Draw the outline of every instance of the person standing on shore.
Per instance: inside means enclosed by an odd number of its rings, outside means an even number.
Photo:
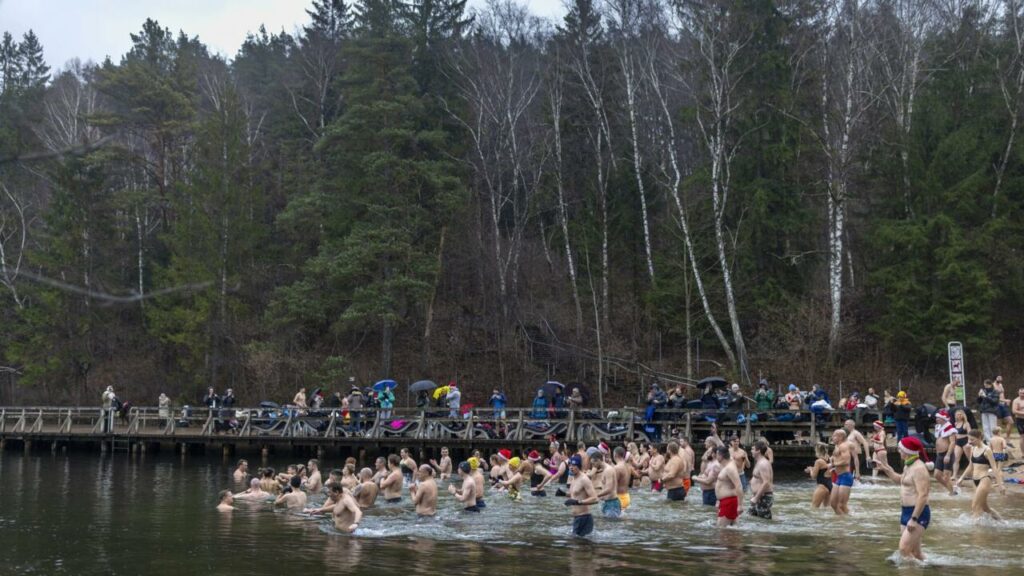
[[[112,386],[107,386],[101,397],[101,404],[102,408],[101,412],[102,424],[102,428],[103,432],[110,432],[113,418],[113,407],[116,397]]]
[[[1011,407],[1019,437],[1024,445],[1024,388],[1019,388],[1017,397],[1013,401]],[[1023,453],[1024,451],[1024,446],[1023,444],[1020,448]]]

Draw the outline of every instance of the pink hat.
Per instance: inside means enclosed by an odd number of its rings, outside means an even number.
[[[930,462],[926,451],[920,440],[915,437],[908,436],[899,441],[898,447],[899,451],[907,456],[918,455],[923,462]]]
[[[529,461],[535,462],[540,461],[541,457],[540,453],[536,450],[531,450],[528,455],[527,457]]]

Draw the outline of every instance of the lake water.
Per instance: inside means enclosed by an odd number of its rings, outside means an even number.
[[[454,499],[444,492],[436,522],[418,522],[408,505],[370,509],[357,537],[337,535],[329,522],[273,510],[269,504],[242,504],[232,513],[215,512],[217,492],[231,486],[232,462],[217,458],[85,453],[31,454],[8,452],[0,455],[0,574],[134,575],[139,574],[533,574],[875,574],[1024,574],[1024,496],[1015,486],[1007,496],[993,495],[989,502],[1009,520],[976,522],[969,516],[969,496],[932,495],[932,524],[925,537],[926,566],[893,561],[899,533],[897,488],[888,482],[854,488],[850,518],[836,519],[830,511],[810,509],[811,482],[790,474],[776,489],[775,520],[765,521],[742,515],[739,529],[716,529],[713,509],[701,506],[696,489],[683,504],[667,503],[663,496],[636,490],[626,520],[597,520],[593,539],[580,542],[569,537],[570,516],[559,498],[511,500],[496,494],[488,495],[488,509],[477,515],[461,515]],[[272,458],[265,464],[281,469],[299,457],[288,460]]]

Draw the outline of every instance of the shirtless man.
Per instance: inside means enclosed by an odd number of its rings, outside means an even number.
[[[742,446],[738,435],[734,435],[730,438],[729,445],[729,449],[731,457],[736,463],[737,471],[739,475],[743,489],[747,490],[749,486],[749,481],[746,476],[746,470],[751,467],[750,459],[746,451]]]
[[[951,415],[957,406],[956,393],[956,388],[959,384],[959,380],[957,379],[946,384],[941,395],[941,401],[944,406]]]
[[[723,447],[712,448],[711,455],[713,459],[705,463],[704,469],[701,474],[693,478],[701,488],[702,494],[702,504],[708,506],[715,506],[717,502],[715,487],[722,468],[717,458],[717,450],[721,448],[728,452],[728,448]]]
[[[831,460],[831,465],[837,475],[830,497],[830,505],[837,515],[844,515],[849,514],[848,503],[854,480],[854,476],[851,470],[853,455],[853,445],[848,440],[845,430],[837,429],[832,436],[832,442],[835,446]]]
[[[275,506],[284,506],[290,510],[300,510],[304,509],[307,502],[307,494],[301,490],[301,479],[298,475],[294,475],[289,482],[289,487],[285,489],[281,495],[275,500]]]
[[[236,470],[234,471],[233,476],[234,481],[239,484],[245,482],[248,476],[248,463],[246,459],[242,459],[238,461]]]
[[[307,469],[309,470],[309,474],[304,483],[304,487],[307,492],[311,494],[318,494],[323,490],[322,477],[319,468],[319,461],[316,459],[310,459],[307,464]]]
[[[256,478],[250,479],[250,488],[247,490],[233,495],[234,499],[247,500],[264,500],[271,497],[273,495],[261,489],[261,481]]]
[[[739,500],[743,492],[736,461],[727,447],[722,446],[716,449],[716,460],[721,469],[717,476],[714,490],[718,506],[718,526],[723,527],[735,525],[739,512]]]
[[[854,473],[855,479],[859,481],[861,477],[860,466],[860,459],[862,452],[865,456],[867,465],[870,469],[871,464],[869,459],[870,451],[870,446],[866,438],[857,430],[855,421],[851,419],[847,419],[844,423],[844,430],[846,431],[848,440],[853,450]]]
[[[380,487],[383,492],[384,498],[386,503],[394,504],[401,502],[401,494],[404,483],[404,479],[400,467],[400,460],[398,455],[394,454],[390,454],[387,459],[389,470],[388,474],[380,483]]]
[[[934,479],[949,492],[951,496],[955,494],[955,488],[952,481],[952,472],[955,447],[956,428],[949,421],[949,415],[944,408],[935,413],[936,424],[934,432],[936,453],[934,467]]]
[[[379,484],[383,480],[390,474],[387,465],[387,459],[383,457],[378,457],[375,461],[375,469],[373,475],[373,481]]]
[[[597,494],[589,477],[582,470],[583,461],[581,455],[575,454],[569,460],[569,468],[575,479],[570,487],[569,498],[563,503],[571,508],[571,513],[573,517],[572,530],[573,535],[580,538],[585,537],[593,531],[594,523],[588,506],[598,503]]]
[[[418,517],[432,517],[436,514],[436,510],[438,491],[436,483],[434,479],[434,469],[431,465],[425,464],[419,467],[415,483],[410,486],[410,494]]]
[[[440,480],[444,481],[448,480],[452,472],[452,461],[449,454],[449,449],[446,447],[441,447],[441,457],[440,461],[432,459],[430,460],[430,464],[437,473]]]
[[[359,483],[353,492],[359,506],[364,509],[373,506],[377,497],[379,492],[379,488],[377,484],[373,479],[373,472],[368,468],[363,468],[359,474]]]
[[[688,494],[692,487],[691,478],[692,474],[695,468],[695,451],[687,439],[683,438],[678,440],[680,447],[680,454],[684,462],[683,479],[683,486]]]
[[[902,475],[896,473],[887,462],[876,462],[880,470],[893,480],[901,484],[901,536],[899,544],[899,551],[902,557],[916,559],[922,562],[925,558],[921,546],[922,536],[930,521],[929,495],[930,485],[929,474],[926,464],[928,458],[922,443],[916,437],[905,437],[898,443],[898,449],[904,457],[904,469]]]
[[[683,483],[685,468],[685,463],[679,449],[679,445],[674,441],[667,444],[667,449],[668,457],[663,469],[662,483],[666,491],[666,499],[673,501],[680,501],[685,500],[686,494],[686,490]]]
[[[769,448],[767,443],[763,440],[757,440],[752,447],[752,453],[755,460],[750,485],[752,496],[750,502],[749,515],[770,520],[772,516],[773,494],[773,471],[772,464],[767,455]]]
[[[473,513],[480,512],[480,508],[477,505],[477,484],[473,476],[469,462],[463,461],[458,465],[458,473],[461,480],[461,488],[457,490],[454,484],[449,485],[448,490],[456,499],[462,503],[464,511]]]
[[[649,448],[650,457],[648,461],[648,476],[651,482],[652,491],[661,492],[663,487],[662,480],[664,467],[666,463],[665,458],[660,452],[656,444],[651,444]]]
[[[1013,401],[1011,407],[1012,414],[1014,418],[1016,428],[1020,437],[1024,440],[1024,388],[1019,388],[1017,397]],[[1024,452],[1024,446],[1021,446],[1022,452]]]
[[[333,482],[328,482],[325,486],[327,490],[327,498],[321,506],[317,507],[305,508],[302,512],[311,515],[320,515],[332,513],[338,497],[331,489],[337,483]]]
[[[601,511],[604,516],[610,518],[619,518],[622,514],[621,504],[616,495],[616,471],[614,467],[608,464],[602,459],[592,459],[591,463],[592,483],[597,494],[597,498],[601,503]]]
[[[222,490],[219,495],[219,502],[216,508],[220,512],[230,511],[234,509],[233,505],[233,493],[229,490]]]
[[[262,470],[262,475],[260,479],[260,485],[262,490],[270,494],[280,494],[280,485],[275,478],[275,470],[269,467]]]
[[[615,476],[615,487],[616,495],[620,503],[622,512],[629,508],[631,501],[630,496],[628,491],[631,483],[632,471],[625,449],[621,446],[617,446],[613,451],[613,455]]]
[[[483,472],[479,466],[480,460],[475,458],[476,466],[473,465],[474,459],[471,459],[467,461],[470,465],[470,474],[476,485],[476,507],[480,509],[486,508],[486,504],[484,500],[485,488],[485,480],[483,474]]]
[[[332,508],[332,514],[335,526],[338,531],[345,533],[353,533],[357,529],[358,525],[362,518],[362,512],[354,497],[339,484],[331,484],[329,491],[331,496],[336,502]]]

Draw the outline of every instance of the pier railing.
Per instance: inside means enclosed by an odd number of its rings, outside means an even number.
[[[658,442],[673,436],[696,438],[706,436],[715,426],[720,436],[738,434],[746,445],[761,435],[773,443],[794,440],[822,439],[847,419],[854,419],[859,429],[868,434],[873,420],[881,418],[881,412],[831,412],[826,414],[789,410],[750,411],[658,408],[649,419],[642,406],[600,410],[595,408],[575,409],[506,408],[500,414],[490,409],[476,409],[452,419],[447,408],[378,410],[300,409],[290,406],[209,409],[204,407],[173,411],[156,407],[133,407],[123,413],[94,407],[36,407],[0,407],[0,437],[107,437],[187,439],[226,437],[257,440],[398,441],[510,441],[535,444],[552,437],[569,442]]]

